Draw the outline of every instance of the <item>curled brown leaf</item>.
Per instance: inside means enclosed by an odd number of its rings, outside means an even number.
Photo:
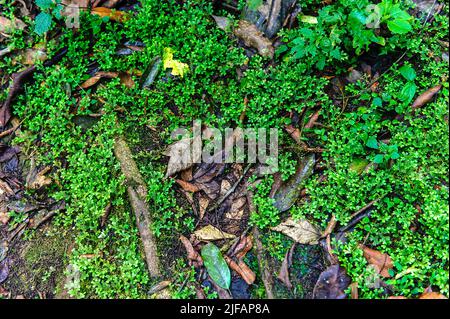
[[[430,101],[437,92],[439,92],[442,86],[443,85],[438,85],[434,87],[429,89],[416,98],[412,105],[412,109],[414,110],[424,105]]]
[[[390,278],[389,270],[393,268],[393,262],[391,258],[388,254],[382,253],[378,251],[363,245],[359,245],[363,251],[364,256],[368,263],[374,266],[378,273],[382,276],[386,278]]]
[[[105,78],[115,78],[119,76],[119,73],[117,72],[108,72],[100,71],[95,74],[95,75],[84,82],[79,86],[83,89],[86,89],[96,84],[100,79]]]

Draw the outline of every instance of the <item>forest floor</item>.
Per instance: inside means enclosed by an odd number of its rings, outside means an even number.
[[[449,220],[448,197],[449,127],[448,123],[449,3],[430,0],[397,1],[195,0],[0,0],[0,298],[323,298],[328,299],[449,298]],[[199,142],[204,152],[201,157],[194,151]],[[226,162],[229,152],[237,157]]]

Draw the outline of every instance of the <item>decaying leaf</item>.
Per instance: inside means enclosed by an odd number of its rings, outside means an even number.
[[[207,208],[210,202],[208,198],[201,196],[203,197],[200,197],[198,202],[199,204],[199,216],[200,220],[203,219],[204,216]]]
[[[176,179],[176,181],[185,191],[189,192],[194,193],[200,190],[199,187],[194,184],[185,181],[180,179]]]
[[[25,65],[30,66],[36,64],[36,62],[40,61],[42,62],[46,60],[47,59],[47,55],[45,51],[46,50],[38,49],[26,49],[22,55],[21,56],[21,62]]]
[[[52,168],[48,166],[37,172],[34,176],[34,178],[29,178],[31,179],[27,181],[27,187],[30,189],[38,189],[45,186],[49,185],[52,183],[52,179],[44,175],[47,174],[51,169]]]
[[[286,251],[285,257],[283,261],[277,278],[282,282],[283,282],[288,289],[292,289],[292,283],[290,282],[289,273],[289,268],[292,264],[292,259],[296,244],[295,242],[287,252]]]
[[[229,190],[232,187],[230,183],[227,179],[223,179],[221,183],[220,194],[220,196],[224,196]]]
[[[244,215],[244,210],[238,210],[240,211],[236,211],[230,212],[232,211],[225,213],[225,217],[229,219],[237,220],[241,220]]]
[[[119,76],[121,84],[122,84],[128,88],[133,88],[135,84],[131,76],[128,72],[123,72],[119,73]]]
[[[114,21],[123,22],[127,20],[128,16],[125,12],[108,8],[102,7],[96,7],[91,10],[91,14],[97,15],[101,17],[108,17],[112,20]]]
[[[252,249],[253,245],[253,238],[250,234],[250,236],[241,236],[239,243],[236,245],[230,255],[230,256],[234,256],[239,259],[243,258],[246,254],[246,253]]]
[[[373,265],[376,270],[381,276],[386,278],[390,278],[389,269],[393,269],[393,262],[391,258],[388,254],[382,253],[378,251],[363,245],[359,245],[363,251],[363,253],[365,258],[369,264]]]
[[[229,257],[228,256],[224,256],[224,258],[230,268],[242,277],[247,284],[249,285],[253,284],[256,278],[256,276],[252,270],[241,260],[238,260],[238,262],[236,262]]]
[[[252,47],[256,49],[261,56],[269,57],[272,58],[274,54],[274,49],[272,43],[269,39],[265,37],[263,33],[259,31],[257,27],[253,24],[249,22],[244,20],[239,20],[238,27],[234,30],[234,34],[244,42],[246,46]]]
[[[174,59],[173,55],[174,51],[170,48],[164,48],[163,59],[163,68],[166,69],[172,69],[171,74],[175,76],[178,76],[183,77],[185,73],[189,72],[189,66],[186,64]]]
[[[232,239],[236,237],[237,236],[222,231],[215,227],[211,225],[208,225],[204,227],[195,231],[194,234],[197,239],[203,241],[209,241],[227,239]]]
[[[218,247],[211,243],[209,243],[203,247],[201,251],[201,255],[203,259],[204,263],[209,275],[214,282],[220,287],[225,289],[229,289],[231,282],[231,272]]]
[[[412,105],[412,108],[413,110],[422,106],[429,102],[437,92],[439,92],[442,87],[442,85],[438,85],[434,87],[429,89],[420,95],[416,98]]]
[[[117,72],[108,72],[100,71],[95,74],[95,75],[84,82],[80,85],[81,88],[86,89],[96,84],[100,79],[105,78],[115,78],[119,76],[119,73]]]
[[[0,16],[0,32],[5,33],[11,33],[15,30],[23,30],[26,26],[26,24],[22,21],[16,18],[12,20],[2,16]]]
[[[351,282],[345,270],[338,265],[332,265],[320,274],[319,278],[314,288],[313,293],[313,299],[343,299],[347,297],[345,291]]]
[[[421,299],[448,299],[447,297],[437,292],[425,292],[418,298]]]
[[[178,141],[170,145],[165,151],[165,155],[170,157],[167,169],[166,176],[167,177],[171,176],[179,172],[187,169],[191,167],[196,163],[199,163],[201,159],[201,152],[190,151],[194,149],[193,148],[194,139],[190,138],[186,138]]]
[[[8,223],[10,219],[9,213],[1,211],[3,212],[0,212],[0,224],[3,224],[4,225]]]
[[[201,266],[203,263],[203,261],[200,255],[193,247],[191,243],[185,236],[181,235],[180,236],[180,240],[184,246],[186,250],[187,254],[187,257],[190,261],[194,263],[194,266]]]
[[[290,217],[289,218],[275,227],[272,228],[272,230],[280,232],[288,236],[298,243],[303,244],[318,244],[318,241],[321,236],[321,232],[314,226],[305,219],[295,220]]]
[[[221,16],[217,16],[213,15],[212,16],[216,23],[219,28],[226,31],[230,29],[231,25],[230,19],[226,17]]]

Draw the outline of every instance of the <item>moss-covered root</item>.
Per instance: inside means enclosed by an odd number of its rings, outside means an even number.
[[[126,179],[128,195],[132,209],[135,214],[137,226],[139,231],[144,250],[148,270],[151,277],[157,277],[161,275],[159,267],[159,260],[154,236],[151,230],[151,220],[148,206],[146,202],[147,194],[147,188],[134,160],[133,160],[131,151],[123,137],[120,136],[115,138],[114,153],[120,163],[122,172]]]

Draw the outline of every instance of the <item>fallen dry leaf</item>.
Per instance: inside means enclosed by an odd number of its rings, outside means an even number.
[[[232,187],[230,183],[227,179],[223,179],[221,182],[220,192],[220,196],[224,196],[229,190]]]
[[[245,257],[246,253],[252,249],[253,245],[253,237],[254,236],[250,235],[241,238],[240,241],[233,250],[231,254],[231,256],[235,256],[236,258],[241,259]]]
[[[6,212],[0,212],[0,224],[3,224],[4,225],[8,223],[10,219],[10,217],[8,213]]]
[[[442,86],[443,85],[438,85],[434,87],[429,89],[416,98],[412,105],[412,109],[414,110],[424,105],[430,101],[437,92],[439,92]]]
[[[246,203],[247,201],[247,199],[245,195],[234,200],[231,205],[230,212],[236,212],[242,209]]]
[[[192,167],[195,163],[199,163],[201,160],[201,152],[191,151],[192,147],[195,142],[201,141],[201,137],[198,137],[194,143],[194,138],[188,138],[182,139],[168,146],[164,154],[170,157],[166,173],[166,177],[168,177]]]
[[[313,293],[313,299],[343,299],[347,297],[345,291],[351,282],[345,270],[338,265],[332,265],[320,274],[319,278],[314,288]]]
[[[188,182],[192,180],[193,176],[192,167],[189,168],[185,170],[181,171],[180,175],[182,180],[186,181]]]
[[[135,84],[131,76],[128,72],[123,72],[119,73],[119,76],[121,84],[122,84],[128,88],[133,88]]]
[[[253,271],[241,260],[240,259],[237,263],[229,257],[228,256],[224,256],[225,261],[226,261],[230,268],[231,269],[233,270],[243,278],[245,282],[249,285],[253,284],[256,278],[256,277]]]
[[[199,240],[205,241],[209,241],[227,239],[232,239],[236,237],[237,236],[222,231],[215,227],[211,225],[206,226],[194,232],[195,237]]]
[[[286,251],[285,257],[283,261],[277,278],[282,282],[283,282],[288,289],[292,289],[292,283],[290,282],[289,273],[289,268],[292,264],[292,259],[296,244],[295,242],[287,252]]]
[[[437,292],[425,292],[418,298],[421,299],[448,299],[447,297]]]
[[[108,72],[100,71],[95,74],[95,75],[84,82],[80,85],[81,88],[86,89],[96,84],[100,79],[105,78],[115,78],[119,76],[119,73],[117,72]]]
[[[378,251],[363,245],[359,245],[363,251],[364,256],[368,263],[374,266],[375,270],[383,277],[390,278],[389,269],[393,269],[393,262],[391,258],[388,254],[382,253]]]
[[[36,49],[26,49],[24,53],[21,57],[21,62],[25,65],[31,66],[32,65],[36,64],[37,60],[42,62],[46,60],[47,59],[47,55],[45,51],[44,50]]]
[[[269,39],[265,37],[263,33],[259,31],[257,27],[253,24],[249,22],[244,20],[239,20],[238,27],[234,30],[234,34],[239,38],[244,41],[245,45],[257,49],[258,53],[262,56],[268,57],[272,58],[274,54],[274,49],[272,43]]]
[[[52,183],[52,179],[44,175],[47,174],[51,169],[51,167],[47,166],[36,174],[34,178],[28,184],[27,182],[27,187],[30,189],[38,189],[44,186],[50,185]]]
[[[290,237],[298,243],[303,244],[317,244],[321,236],[321,232],[314,226],[305,219],[295,220],[290,217],[289,218],[275,227],[272,228],[272,230],[280,232]]]
[[[200,220],[204,218],[205,213],[210,201],[206,198],[204,197],[200,197],[198,203],[199,201],[199,216]]]
[[[13,32],[15,30],[22,30],[27,26],[24,22],[19,19],[15,18],[14,20],[11,20],[5,17],[1,16],[0,17],[0,32],[9,33]]]
[[[101,17],[108,17],[112,20],[115,21],[122,22],[126,21],[128,17],[126,13],[125,12],[112,9],[103,7],[96,7],[91,10],[91,14],[97,15]]]
[[[185,191],[193,193],[197,192],[201,189],[199,187],[194,184],[185,181],[180,179],[176,179],[176,181]]]
[[[242,219],[244,214],[244,210],[238,210],[240,211],[230,212],[225,213],[225,217],[229,219],[237,220],[241,220]]]
[[[194,266],[201,266],[203,263],[203,261],[200,255],[193,247],[191,243],[185,236],[181,235],[180,236],[180,240],[184,246],[186,250],[187,254],[187,258],[192,262],[193,262]]]

